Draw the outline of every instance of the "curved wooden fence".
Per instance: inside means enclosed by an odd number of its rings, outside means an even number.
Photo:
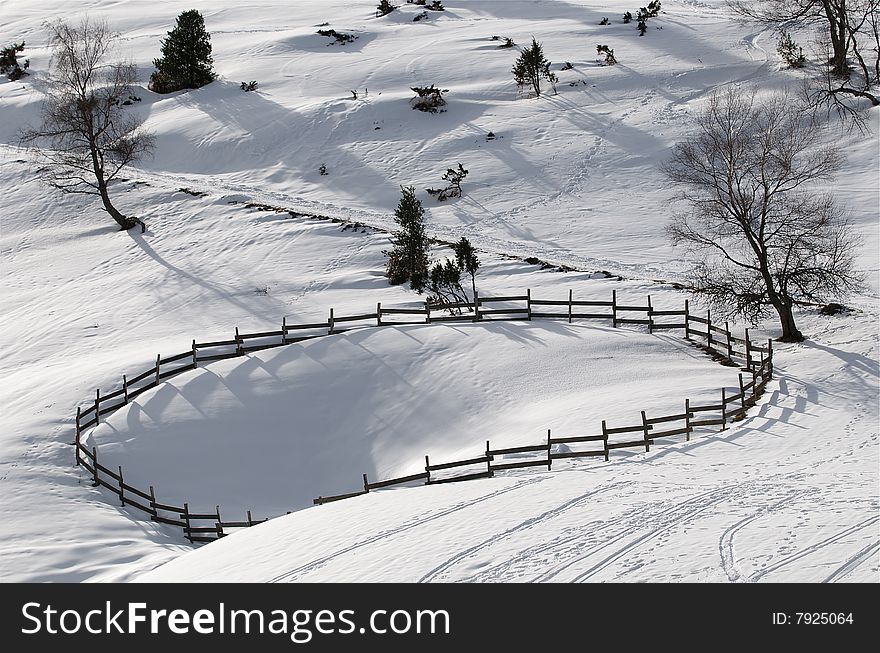
[[[455,322],[530,321],[535,319],[582,320],[606,320],[614,327],[621,325],[645,325],[649,333],[661,330],[682,330],[685,339],[695,343],[721,363],[741,368],[738,388],[719,388],[719,403],[696,405],[683,398],[681,413],[652,416],[641,410],[640,422],[625,426],[609,426],[603,419],[595,433],[556,437],[548,430],[546,439],[534,445],[493,449],[487,440],[485,451],[468,459],[438,463],[425,456],[424,472],[396,478],[370,481],[364,473],[362,491],[315,498],[316,505],[361,495],[375,489],[415,483],[436,484],[490,477],[497,471],[531,467],[552,468],[553,460],[599,456],[608,462],[610,450],[643,447],[647,453],[655,440],[683,435],[688,441],[695,428],[718,426],[723,430],[729,422],[744,418],[747,409],[755,403],[773,374],[772,340],[763,345],[750,340],[747,328],[742,338],[733,335],[726,324],[713,323],[709,311],[704,318],[690,314],[687,300],[682,310],[654,310],[649,295],[645,305],[620,305],[614,290],[609,301],[575,300],[570,290],[567,300],[537,300],[528,289],[524,295],[478,297],[471,303],[431,305],[415,308],[376,306],[376,313],[338,316],[331,307],[326,323],[288,324],[284,317],[280,330],[241,334],[236,326],[233,339],[199,343],[193,340],[190,350],[170,356],[157,355],[154,367],[133,376],[123,375],[121,385],[106,393],[96,390],[95,399],[76,411],[75,460],[90,473],[94,486],[103,486],[118,496],[122,506],[131,506],[147,514],[152,521],[182,528],[186,538],[193,542],[213,541],[235,529],[250,527],[267,519],[254,519],[248,510],[245,519],[224,521],[218,505],[210,511],[191,510],[188,502],[177,505],[160,501],[153,485],[147,490],[127,484],[121,465],[115,471],[100,463],[98,449],[84,445],[84,436],[103,419],[164,380],[196,368],[198,364],[238,356],[358,328]]]

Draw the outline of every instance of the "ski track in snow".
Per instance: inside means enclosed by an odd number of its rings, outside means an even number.
[[[842,581],[861,565],[871,559],[880,549],[880,540],[869,544],[861,549],[822,581],[823,583],[836,582]]]
[[[754,582],[775,571],[814,553],[821,551],[826,547],[836,543],[849,536],[880,522],[880,516],[873,516],[840,531],[833,535],[783,558],[776,562],[761,569],[750,576],[749,581]],[[880,545],[877,541],[862,551],[869,553]],[[854,558],[861,562],[860,551]],[[859,565],[855,564],[849,571]],[[849,564],[849,560],[844,566]]]
[[[510,487],[498,490],[468,502],[463,502],[430,514],[424,518],[418,518],[382,532],[376,534],[349,546],[290,570],[271,578],[266,582],[292,582],[299,576],[316,570],[339,557],[347,554],[369,545],[420,527],[453,514],[470,508],[484,502],[490,501],[500,496],[541,482],[542,478],[532,478],[521,481]]]
[[[419,579],[420,583],[445,580],[447,575],[444,573],[451,567],[470,556],[486,548],[514,535],[519,535],[523,531],[542,524],[598,495],[619,487],[623,483],[614,483],[607,486],[589,491],[541,514],[530,518],[500,533],[495,534],[482,542],[462,551],[433,569]],[[472,577],[466,580],[474,580]]]
[[[760,508],[756,511],[724,530],[719,540],[719,550],[722,567],[730,582],[748,582],[746,576],[740,568],[735,549],[734,540],[736,533],[753,522],[771,513],[781,507],[789,505],[794,499],[805,496],[808,492],[795,492],[775,503]]]

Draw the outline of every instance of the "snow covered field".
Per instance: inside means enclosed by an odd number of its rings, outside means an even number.
[[[607,299],[611,293],[677,309],[686,297],[668,285],[687,267],[664,235],[672,193],[657,169],[711,89],[733,81],[769,89],[798,82],[795,73],[779,69],[773,33],[734,22],[720,1],[667,2],[644,39],[618,15],[637,8],[621,1],[448,0],[447,11],[413,24],[414,6],[376,20],[372,0],[312,2],[92,2],[80,7],[107,17],[123,36],[122,50],[148,77],[160,40],[183,8],[203,11],[221,79],[201,90],[161,97],[142,89],[139,110],[159,137],[155,155],[114,188],[121,209],[145,218],[148,233],[120,233],[95,202],[58,194],[37,182],[16,144],[16,130],[38,117],[42,74],[48,63],[42,19],[76,14],[71,3],[49,0],[2,7],[0,41],[26,40],[33,74],[18,82],[0,81],[0,235],[4,329],[0,335],[0,580],[215,580],[876,581],[880,578],[880,496],[878,303],[880,167],[876,110],[871,135],[830,131],[848,150],[848,164],[833,188],[848,203],[861,240],[857,259],[868,274],[867,293],[847,301],[854,311],[831,317],[801,311],[806,343],[777,347],[776,377],[758,406],[735,428],[603,462],[572,462],[551,473],[526,471],[470,483],[387,490],[303,511],[317,494],[355,489],[362,471],[384,475],[416,471],[423,454],[450,457],[481,451],[487,438],[510,445],[535,443],[546,431],[594,430],[598,418],[629,420],[643,409],[666,410],[734,380],[736,371],[719,367],[675,338],[595,326],[551,324],[407,328],[347,334],[210,365],[141,397],[94,433],[101,452],[172,497],[285,516],[195,550],[174,530],[143,521],[73,466],[73,413],[95,390],[199,339],[229,338],[235,326],[250,331],[324,318],[329,306],[354,310],[419,301],[420,297],[383,279],[384,255],[400,184],[415,184],[427,208],[430,235],[449,240],[465,235],[481,249],[480,293],[531,290],[543,296]],[[509,72],[515,55],[489,39],[496,34],[524,44],[535,34],[559,76],[558,95],[520,99]],[[470,170],[462,199],[439,204],[422,192],[458,161]],[[431,116],[409,109],[410,85],[433,83],[448,89],[448,112]],[[260,202],[363,223],[379,229],[345,229],[338,223],[246,208],[245,202]],[[314,33],[324,22],[359,39],[341,47]],[[595,44],[609,43],[621,64],[599,67]],[[246,443],[253,457],[252,475],[232,474]],[[563,273],[511,258],[534,257],[580,270]],[[256,93],[239,91],[240,80],[259,80]],[[209,461],[193,461],[195,448],[211,447]],[[770,320],[754,336],[775,334]]]

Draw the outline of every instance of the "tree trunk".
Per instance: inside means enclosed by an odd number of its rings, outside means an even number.
[[[127,217],[120,213],[111,203],[107,189],[106,184],[102,183],[99,186],[99,192],[104,208],[119,225],[122,230],[128,230],[135,226],[138,222],[137,220]]]
[[[767,289],[767,298],[779,315],[782,331],[781,340],[785,342],[799,342],[805,339],[797,328],[792,310],[793,302],[786,294],[778,289],[774,283],[774,278],[770,270],[766,249],[759,248],[755,250],[759,262],[760,272]]]
[[[800,342],[804,340],[804,336],[797,328],[792,310],[793,306],[791,302],[783,300],[774,303],[774,307],[779,315],[782,328],[782,337],[779,339],[785,342]]]
[[[829,33],[833,51],[831,60],[832,74],[838,77],[849,78],[849,71],[846,60],[847,50],[847,41],[846,34],[847,20],[845,2],[841,2],[838,6],[825,0],[823,5],[829,25]]]

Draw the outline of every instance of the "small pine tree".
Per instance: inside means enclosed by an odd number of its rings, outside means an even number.
[[[614,55],[614,50],[605,45],[597,45],[597,54],[605,54],[605,65],[613,65],[617,63],[617,61]]]
[[[783,29],[780,33],[779,39],[777,45],[777,52],[788,66],[794,68],[800,68],[804,66],[806,59],[802,49],[794,40],[788,32]]]
[[[459,197],[461,194],[461,183],[465,177],[469,174],[468,170],[463,168],[462,164],[458,163],[458,169],[449,168],[442,178],[450,183],[450,186],[456,190]]]
[[[470,242],[463,236],[460,241],[452,246],[455,253],[457,267],[460,271],[468,273],[470,275],[472,282],[473,297],[476,297],[475,276],[481,265],[475,250]]]
[[[623,16],[623,23],[626,24],[630,23],[632,21],[633,17],[631,13],[632,12],[627,11]]]
[[[182,89],[194,89],[199,88],[213,81],[216,77],[212,67],[213,63],[210,35],[205,29],[204,19],[198,10],[188,10],[178,15],[176,25],[161,42],[161,57],[153,61],[156,71],[151,77],[149,88],[155,92],[164,93]]]
[[[29,67],[29,60],[25,60],[22,65],[18,63],[18,53],[23,52],[26,43],[22,42],[18,44],[13,43],[13,45],[0,49],[0,74],[5,74],[10,81],[16,81],[28,74],[26,71]]]
[[[401,187],[401,197],[393,218],[400,228],[393,236],[393,250],[382,252],[387,256],[386,275],[391,285],[398,285],[409,281],[412,289],[421,293],[428,282],[428,259],[429,241],[425,231],[424,216],[424,209],[416,196],[414,187]]]
[[[646,20],[641,14],[638,18],[637,28],[639,31],[639,36],[644,36],[647,30]]]
[[[461,269],[453,261],[446,259],[444,263],[437,263],[431,268],[429,276],[429,288],[432,294],[428,299],[430,303],[448,304],[467,303],[468,299],[461,283]],[[461,308],[449,308],[450,314],[461,314]]]
[[[545,58],[541,44],[533,37],[531,45],[523,50],[513,67],[512,72],[517,85],[521,88],[528,84],[533,90],[536,96],[541,96],[541,79],[547,80],[555,90],[555,84],[558,79],[550,70],[551,62]]]
[[[441,202],[451,197],[462,197],[461,181],[470,173],[466,168],[465,170],[460,162],[457,169],[453,168],[448,168],[442,179],[450,183],[444,188],[440,189],[429,188],[425,190],[430,194],[437,197]]]
[[[389,0],[380,0],[376,8],[376,16],[381,17],[389,14],[395,10],[397,6],[391,4]]]
[[[446,105],[446,100],[441,96],[449,90],[438,88],[432,84],[427,87],[410,87],[416,93],[417,97],[411,99],[412,107],[421,111],[431,113],[440,113],[441,107]]]
[[[658,0],[652,0],[648,5],[645,12],[647,17],[650,18],[658,16],[660,12],[661,8],[661,2]]]

